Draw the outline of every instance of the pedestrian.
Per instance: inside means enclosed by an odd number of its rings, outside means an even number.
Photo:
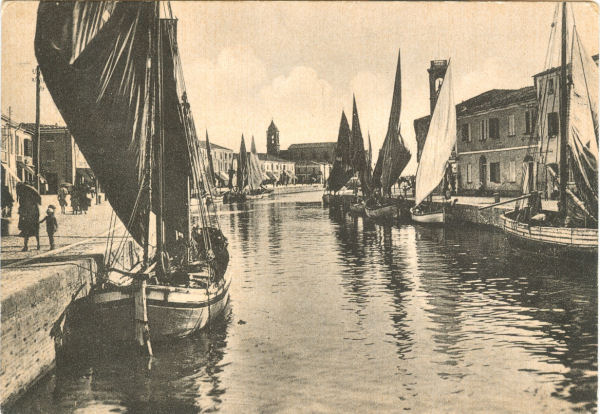
[[[28,251],[28,241],[30,236],[35,236],[37,243],[37,249],[40,250],[39,231],[39,207],[35,197],[29,195],[23,194],[18,197],[19,205],[18,211],[19,217],[18,229],[21,231],[20,235],[24,240],[24,246],[22,251]],[[38,198],[39,194],[36,193]]]
[[[12,217],[12,209],[14,201],[13,197],[7,185],[2,185],[1,200],[2,213],[2,217]]]
[[[58,192],[57,196],[59,204],[61,208],[61,214],[65,214],[65,212],[67,204],[67,200],[68,190],[63,186],[62,185]]]
[[[46,212],[47,216],[38,223],[46,222],[46,228],[50,244],[50,250],[53,250],[55,248],[54,241],[54,234],[58,228],[58,224],[55,215],[54,216],[55,206],[50,204]]]

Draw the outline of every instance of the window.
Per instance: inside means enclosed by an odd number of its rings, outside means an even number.
[[[553,79],[548,79],[547,86],[548,94],[553,94],[554,92],[554,84]]]
[[[45,152],[47,162],[53,162],[55,159],[54,148],[47,148]]]
[[[500,138],[499,129],[499,119],[497,118],[490,118],[489,121],[489,137],[494,139],[498,139]]]
[[[487,139],[489,134],[489,124],[488,119],[482,119],[480,122],[480,141],[483,141]]]
[[[516,182],[516,166],[515,161],[509,161],[509,181],[512,182]]]
[[[32,142],[33,141],[25,139],[27,140],[24,140],[24,156],[28,156],[31,157],[32,155]]]
[[[461,136],[463,141],[466,142],[471,142],[471,127],[469,123],[467,123],[461,125]]]
[[[472,183],[472,168],[471,164],[467,164],[466,169],[466,173],[467,183]]]
[[[494,163],[490,163],[490,182],[496,183],[500,183],[500,165],[499,161]]]
[[[532,129],[530,124],[531,122],[531,115],[530,111],[525,111],[525,134],[530,134],[532,133]]]
[[[551,136],[556,136],[558,135],[559,125],[559,120],[558,113],[556,112],[551,112],[553,113],[548,113],[548,135]]]
[[[515,118],[514,114],[510,114],[508,119],[509,123],[508,130],[508,135],[510,136],[514,136],[515,134]]]

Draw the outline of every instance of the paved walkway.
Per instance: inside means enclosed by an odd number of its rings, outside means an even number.
[[[93,202],[87,213],[74,215],[70,206],[66,208],[66,214],[61,214],[56,195],[44,195],[42,199],[42,204],[40,208],[40,220],[44,217],[48,205],[52,204],[58,207],[55,213],[58,224],[58,230],[55,234],[55,250],[49,251],[49,241],[47,236],[45,223],[40,224],[40,238],[41,250],[37,249],[35,238],[31,237],[29,241],[29,251],[22,253],[23,243],[23,238],[18,236],[18,204],[13,205],[13,212],[9,226],[9,235],[3,234],[1,240],[1,266],[14,266],[31,259],[53,255],[64,254],[68,249],[70,254],[79,253],[90,253],[89,248],[91,244],[97,250],[99,244],[106,244],[106,238],[102,236],[109,228],[112,210],[109,203],[105,201],[98,205]]]

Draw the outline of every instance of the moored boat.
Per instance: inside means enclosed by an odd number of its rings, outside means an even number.
[[[378,195],[367,200],[365,211],[368,218],[390,221],[395,220],[402,216],[400,208],[403,201],[392,197],[391,190],[410,160],[411,154],[404,144],[400,131],[401,100],[402,96],[401,79],[401,55],[399,50],[398,55],[394,87],[387,132],[372,176],[373,193]]]
[[[448,172],[449,159],[456,140],[456,110],[455,106],[452,79],[452,67],[449,61],[438,96],[417,170],[415,189],[415,206],[411,210],[411,219],[418,223],[442,224],[446,222],[445,205],[436,205],[431,202],[431,194],[444,180],[445,176]]]
[[[595,266],[597,262],[598,246],[598,85],[598,67],[584,49],[579,37],[574,20],[572,27],[567,28],[567,3],[562,3],[561,22],[558,21],[558,11],[552,25],[548,50],[551,57],[560,56],[560,67],[551,67],[553,59],[548,60],[549,65],[536,82],[541,104],[537,126],[540,139],[539,151],[532,155],[544,166],[550,180],[558,186],[558,211],[542,210],[541,193],[535,190],[536,183],[528,170],[524,170],[522,188],[527,205],[518,200],[514,210],[502,215],[503,230],[512,246],[536,254],[563,259],[584,260]],[[545,88],[546,76],[554,76],[558,73],[558,108],[552,95],[556,93]],[[559,130],[551,132],[545,118],[546,114],[559,110]]]
[[[40,3],[36,28],[35,53],[49,92],[79,147],[103,188],[116,215],[125,226],[128,236],[107,242],[104,269],[86,300],[101,317],[95,323],[107,325],[111,338],[133,341],[152,353],[150,339],[185,336],[206,326],[224,309],[229,296],[230,277],[227,273],[229,258],[226,239],[220,231],[214,204],[208,202],[214,189],[214,180],[200,151],[192,114],[185,90],[177,41],[177,20],[170,14],[161,16],[159,2],[102,2]],[[116,216],[108,233],[110,239],[115,233]],[[135,244],[141,247],[142,257],[138,254]],[[125,244],[129,244],[128,255],[124,254]]]

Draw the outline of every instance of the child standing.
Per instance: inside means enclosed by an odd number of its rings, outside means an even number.
[[[47,214],[45,218],[40,221],[40,224],[45,221],[46,223],[46,228],[50,243],[50,250],[53,250],[55,248],[54,243],[54,234],[57,230],[58,226],[57,221],[54,215],[55,207],[56,206],[50,205],[49,206],[46,212]]]

